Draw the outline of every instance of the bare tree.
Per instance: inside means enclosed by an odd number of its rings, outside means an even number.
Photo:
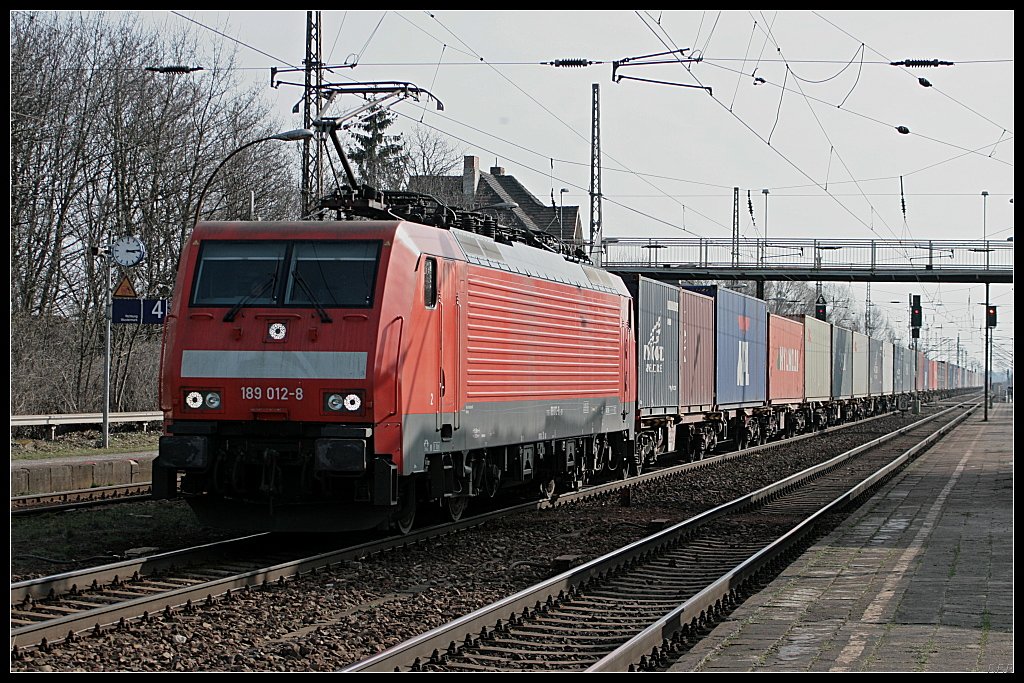
[[[15,13],[11,14],[11,237],[12,410],[34,412],[94,410],[102,403],[103,302],[109,283],[106,262],[93,256],[92,249],[125,234],[138,235],[147,246],[148,259],[130,272],[140,295],[160,295],[173,285],[181,250],[190,232],[200,190],[222,159],[246,142],[272,133],[279,128],[255,90],[239,91],[232,72],[233,54],[218,46],[205,53],[189,30],[170,35],[145,27],[135,14]],[[203,206],[203,218],[247,218],[251,191],[258,197],[261,215],[270,219],[291,216],[297,203],[294,163],[283,145],[258,145],[233,159],[229,172],[219,174]],[[115,326],[113,337],[112,405],[121,409],[155,408],[160,330],[153,327]],[[202,63],[204,70],[190,75],[147,72],[146,65]]]
[[[408,188],[413,191],[429,194],[449,205],[461,205],[463,201],[461,176],[452,181],[452,175],[461,165],[463,158],[463,151],[434,130],[417,125],[407,137],[406,150],[408,161]]]

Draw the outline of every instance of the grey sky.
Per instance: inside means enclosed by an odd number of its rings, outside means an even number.
[[[991,239],[1005,240],[1013,231],[1014,16],[1012,11],[630,11],[378,11],[322,12],[324,59],[338,65],[358,54],[358,68],[336,71],[337,80],[402,80],[430,89],[446,105],[442,114],[410,102],[397,106],[403,130],[420,120],[451,136],[464,153],[479,155],[484,169],[498,162],[546,202],[568,187],[564,202],[588,206],[591,83],[601,85],[605,236],[729,236],[732,217],[732,186],[741,187],[743,234],[757,237],[764,228],[764,188],[768,188],[768,230],[771,237],[981,239],[984,189],[988,191],[986,229]],[[274,12],[152,12],[147,17],[170,26],[185,26],[186,16],[238,39],[239,78],[268,84],[270,66],[302,65],[305,40],[305,10]],[[983,286],[911,286],[875,284],[871,298],[895,318],[904,318],[908,291],[923,294],[931,336],[956,338],[981,361]],[[667,46],[696,50],[705,61],[691,66],[636,67],[623,72],[637,77],[712,87],[712,91],[636,82],[611,82],[611,64],[561,70],[537,63],[570,57],[609,62],[665,50]],[[1001,307],[996,343],[1010,351],[1013,326],[1012,287],[993,287],[993,302]],[[302,91],[284,87],[267,91],[287,128],[302,125],[290,111]],[[911,58],[956,61],[953,67],[906,69],[878,63]],[[225,37],[191,23],[205,41],[231,43]],[[901,210],[900,175],[905,192],[906,220]],[[336,104],[338,113],[355,106],[355,100]],[[747,209],[747,189],[753,200],[753,222]],[[910,135],[897,133],[895,126],[908,126]],[[862,299],[864,285],[852,286]]]

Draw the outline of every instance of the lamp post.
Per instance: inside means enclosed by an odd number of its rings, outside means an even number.
[[[560,188],[559,203],[560,204],[559,211],[559,239],[564,239],[564,228],[563,224],[564,204],[564,194],[568,192],[569,190],[565,188]]]
[[[762,252],[762,267],[767,256],[768,238],[768,222],[767,218],[768,206],[768,199],[769,189],[765,188],[761,190],[765,198],[764,225],[764,246]]]
[[[251,141],[234,150],[218,164],[207,180],[198,197],[194,220],[194,224],[198,224],[202,205],[205,197],[215,177],[222,167],[234,156],[240,152],[256,144],[270,140],[291,141],[307,140],[313,137],[314,133],[308,129],[295,129]]]
[[[985,330],[984,347],[984,357],[985,363],[984,374],[984,414],[983,421],[988,421],[988,414],[990,383],[990,335],[991,331],[986,322]],[[987,198],[989,193],[982,190],[981,194],[983,201],[983,246],[986,250],[986,266],[988,262],[987,237]],[[990,293],[990,285],[986,280],[985,289],[985,307],[987,312],[990,303],[989,299]]]

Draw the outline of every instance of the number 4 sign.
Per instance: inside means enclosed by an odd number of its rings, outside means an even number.
[[[156,300],[142,299],[142,320],[143,324],[163,324],[165,316],[167,312],[167,299],[162,299]]]

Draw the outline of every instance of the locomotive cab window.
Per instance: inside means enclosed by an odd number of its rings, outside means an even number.
[[[372,306],[381,243],[366,241],[264,241],[207,241],[202,244],[193,285],[191,302],[193,306],[262,306],[345,308],[364,308]]]
[[[286,255],[286,244],[279,242],[204,242],[201,252],[193,289],[192,304],[198,306],[232,306],[243,300],[252,305],[271,305],[275,303],[281,267]]]
[[[318,304],[325,307],[371,307],[378,259],[378,243],[356,242],[299,242],[294,245],[285,300],[286,304],[313,305]]]
[[[432,309],[436,307],[437,299],[437,268],[436,259],[427,257],[424,261],[423,275],[424,279],[424,304],[426,308]]]

